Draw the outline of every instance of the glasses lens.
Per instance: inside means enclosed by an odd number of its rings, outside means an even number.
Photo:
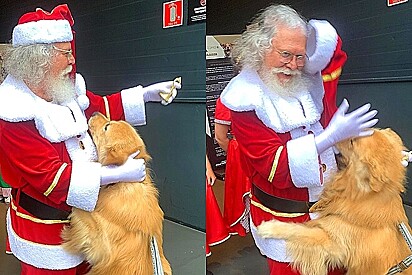
[[[303,56],[299,55],[301,56],[296,56],[296,64],[299,66],[303,66],[305,64],[306,60],[306,56]]]

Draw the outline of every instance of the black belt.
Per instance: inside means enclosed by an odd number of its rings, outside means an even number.
[[[261,204],[275,211],[286,213],[309,213],[309,208],[316,202],[311,202],[299,201],[281,198],[273,196],[265,192],[256,186],[257,185],[252,184],[252,194],[259,200]]]
[[[34,216],[41,219],[46,220],[67,220],[70,213],[66,211],[54,208],[37,200],[33,198],[21,191],[19,192],[19,196],[17,196],[17,189],[13,189],[12,193],[13,197],[17,202],[18,205]]]

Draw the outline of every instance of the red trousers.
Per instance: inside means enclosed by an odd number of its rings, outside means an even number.
[[[83,263],[76,267],[70,269],[62,270],[49,270],[37,268],[31,265],[25,264],[27,263],[20,262],[21,264],[21,275],[81,275],[86,274],[89,270],[89,266],[87,263]]]
[[[297,271],[292,269],[292,268],[289,263],[284,263],[275,261],[271,259],[267,258],[270,272],[270,275],[296,275],[301,274]],[[340,270],[329,271],[328,275],[344,275],[345,273],[344,271]]]

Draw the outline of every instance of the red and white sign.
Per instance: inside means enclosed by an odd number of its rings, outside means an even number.
[[[183,0],[178,0],[174,1],[163,3],[163,28],[166,28],[180,26],[183,24]]]
[[[408,0],[387,0],[387,5],[390,6],[391,6],[403,3],[408,2]]]

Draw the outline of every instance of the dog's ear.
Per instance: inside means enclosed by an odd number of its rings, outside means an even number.
[[[142,145],[138,146],[139,153],[137,157],[137,158],[141,158],[145,160],[146,163],[148,163],[151,159],[150,155],[147,152],[145,145],[142,142]]]
[[[370,188],[375,192],[380,192],[385,187],[398,189],[403,180],[403,168],[401,164],[400,159],[402,144],[399,142],[395,142],[394,137],[400,140],[398,136],[391,130],[386,129],[384,130],[375,130],[374,134],[370,137],[365,139],[362,146],[361,161],[364,164],[368,174]],[[400,189],[395,191],[401,191]]]
[[[123,150],[121,145],[120,144],[116,144],[112,145],[108,144],[105,149],[105,153],[104,164],[106,165],[110,164],[111,165],[121,165],[125,163],[130,154],[129,154]]]

